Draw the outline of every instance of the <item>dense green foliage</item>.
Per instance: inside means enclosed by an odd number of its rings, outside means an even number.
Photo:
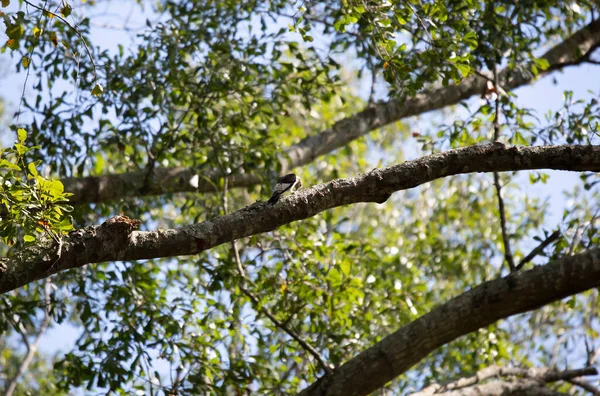
[[[153,16],[130,43],[126,39],[113,51],[94,27],[94,14],[103,2],[44,1],[30,5],[3,0],[6,41],[1,49],[29,79],[19,118],[9,120],[18,137],[14,149],[5,149],[0,160],[2,215],[0,231],[6,255],[29,243],[50,243],[71,229],[100,223],[118,213],[142,220],[142,229],[169,228],[207,220],[269,197],[271,185],[281,170],[278,156],[284,149],[377,102],[374,98],[405,98],[429,88],[459,83],[467,76],[504,67],[526,69],[535,76],[549,67],[539,50],[564,39],[590,21],[592,2],[506,1],[345,1],[303,2],[244,0],[131,2],[136,14],[150,7]],[[90,392],[179,394],[294,393],[323,375],[323,369],[308,352],[260,312],[265,308],[315,348],[333,365],[340,365],[396,329],[472,286],[507,273],[497,198],[491,174],[477,174],[444,179],[395,195],[383,205],[361,204],[336,209],[236,243],[249,278],[248,291],[258,299],[257,305],[242,288],[231,243],[195,256],[99,264],[54,275],[49,310],[53,326],[68,323],[81,330],[73,348],[47,365],[45,356],[38,357],[18,391],[59,394],[78,387]],[[582,340],[594,340],[600,328],[593,311],[599,293],[592,291],[472,333],[442,348],[388,386],[399,394],[418,389],[426,382],[464,375],[487,365],[544,365],[585,363]],[[497,103],[492,99],[445,110],[439,119],[425,119],[417,133],[401,122],[380,129],[295,171],[308,186],[340,177],[349,177],[417,155],[493,140]],[[553,183],[542,171],[522,175],[500,174],[508,220],[507,229],[517,262],[558,227],[563,236],[546,251],[546,257],[561,257],[598,244],[597,224],[598,200],[595,175],[585,175],[568,197],[571,201],[558,225],[547,222],[549,202],[523,194],[528,184]],[[150,179],[154,168],[188,166],[205,175],[216,169],[221,176],[243,172],[259,176],[264,183],[245,189],[229,189],[222,179],[214,184],[214,194],[167,194],[70,207],[59,179],[145,170]],[[502,95],[499,101],[501,139],[512,144],[592,143],[598,131],[599,99],[567,91],[564,104],[544,120],[532,110],[518,106],[513,94]],[[24,326],[35,334],[45,310],[44,280],[0,296],[0,333],[7,342],[0,345],[0,385],[12,377],[23,351],[10,342]],[[373,89],[354,89],[373,77]],[[128,22],[116,15],[114,25]]]

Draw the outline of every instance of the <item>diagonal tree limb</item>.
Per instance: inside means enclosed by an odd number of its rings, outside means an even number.
[[[586,252],[562,258],[524,272],[514,272],[503,278],[485,282],[443,304],[416,320],[404,326],[336,369],[332,376],[325,376],[298,394],[306,396],[312,395],[327,396],[341,395],[348,396],[367,395],[408,370],[436,349],[464,335],[508,317],[533,310],[557,300],[600,286],[600,247]],[[510,392],[509,394],[527,394]]]
[[[527,396],[567,396],[568,394],[552,390],[544,386],[543,382],[533,379],[522,379],[515,381],[494,381],[459,390],[446,392],[436,393],[436,395],[445,396]],[[416,394],[410,395],[415,396]]]
[[[92,226],[77,230],[64,237],[59,258],[55,243],[42,243],[17,251],[9,258],[0,259],[0,294],[59,272],[93,263],[160,258],[196,254],[216,246],[238,239],[270,231],[287,224],[314,216],[328,209],[361,202],[385,202],[394,192],[412,188],[437,179],[454,175],[478,172],[511,171],[538,169],[548,169],[578,171],[600,171],[600,146],[574,145],[527,147],[508,147],[501,143],[493,143],[463,148],[427,156],[383,169],[377,169],[354,178],[340,179],[302,190],[274,206],[259,202],[238,211],[203,222],[174,229],[160,229],[153,231],[132,231],[131,220],[123,221],[117,216],[98,226]]]
[[[425,396],[454,391],[472,386],[483,382],[489,379],[497,377],[521,377],[535,379],[547,383],[566,380],[569,381],[575,378],[583,376],[598,375],[597,369],[593,367],[587,367],[580,369],[560,371],[547,368],[532,368],[528,369],[518,368],[510,368],[494,366],[490,366],[480,370],[473,376],[464,378],[445,384],[434,384],[430,385],[418,392],[410,395],[413,396]]]
[[[315,158],[325,155],[374,130],[405,118],[456,104],[475,95],[479,95],[483,92],[486,80],[492,80],[493,76],[479,73],[464,80],[457,86],[444,87],[421,93],[407,99],[396,99],[377,103],[356,114],[339,121],[330,128],[308,137],[286,149],[280,160],[283,174],[292,169],[311,163]],[[195,168],[156,168],[150,181],[145,185],[145,170],[136,171],[119,174],[78,178],[67,178],[62,180],[66,190],[74,194],[70,200],[72,204],[83,204],[144,195],[161,195],[166,193],[189,192],[214,193],[214,182],[223,174],[217,169],[199,175]],[[550,66],[541,76],[568,66],[576,65],[587,60],[586,55],[600,44],[600,19],[591,23],[545,53],[542,57],[547,60]],[[499,84],[503,89],[508,91],[533,82],[536,78],[530,73],[526,65],[515,69],[505,69],[498,74]],[[229,188],[246,187],[262,183],[261,176],[253,174],[239,173],[230,177]],[[141,194],[142,187],[147,187]]]

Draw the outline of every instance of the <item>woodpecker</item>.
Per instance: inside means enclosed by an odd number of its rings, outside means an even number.
[[[302,185],[301,178],[292,173],[281,177],[276,184],[271,197],[267,204],[274,205],[278,202],[280,198],[285,192],[289,191],[291,192],[294,188],[299,189]]]

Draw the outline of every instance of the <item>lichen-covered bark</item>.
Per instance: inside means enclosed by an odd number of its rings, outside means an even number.
[[[557,260],[525,272],[515,273],[503,278],[486,282],[465,293],[458,296],[398,330],[336,369],[333,375],[324,377],[299,394],[305,396],[350,396],[367,395],[399,375],[405,372],[437,348],[461,336],[513,315],[533,310],[556,300],[600,286],[600,249],[594,249],[587,252]],[[517,391],[506,394],[524,394]],[[524,393],[528,387],[520,388]],[[490,385],[489,392],[494,386]]]
[[[573,145],[534,147],[507,147],[500,143],[495,143],[468,147],[427,156],[383,169],[376,169],[368,173],[353,178],[339,179],[302,190],[274,206],[259,202],[230,214],[196,224],[174,229],[150,231],[131,231],[127,221],[114,221],[76,231],[65,237],[60,248],[55,244],[27,248],[0,262],[0,294],[33,281],[67,269],[100,262],[147,259],[195,254],[230,241],[273,230],[283,225],[299,220],[308,218],[328,209],[360,202],[385,202],[393,192],[411,188],[436,179],[464,173],[540,169],[549,169],[579,171],[600,171],[600,146],[577,146]]]
[[[338,122],[332,127],[313,136],[308,137],[285,150],[284,156],[280,159],[284,173],[296,167],[308,164],[317,157],[327,154],[376,129],[407,117],[420,114],[457,103],[474,95],[480,95],[484,88],[485,78],[475,75],[462,81],[460,85],[440,88],[419,94],[404,100],[394,100],[378,103],[356,114]],[[96,176],[81,178],[69,178],[62,180],[66,190],[74,194],[70,199],[72,204],[98,202],[127,197],[180,192],[214,192],[214,184],[205,179],[216,180],[220,177],[220,173],[214,170],[195,178],[197,172],[190,168],[157,168],[146,186],[146,170],[114,175]],[[550,66],[546,73],[577,63],[591,49],[600,44],[600,20],[596,20],[547,52],[543,57],[549,62]],[[498,75],[502,88],[507,91],[532,82],[536,78],[529,72],[528,66],[516,69],[505,69]],[[229,188],[244,187],[260,183],[261,179],[258,175],[242,174],[231,176],[228,184]]]

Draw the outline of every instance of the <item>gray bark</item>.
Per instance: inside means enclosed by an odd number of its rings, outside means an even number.
[[[310,163],[316,158],[338,149],[376,129],[408,117],[420,114],[455,104],[474,95],[481,95],[484,89],[485,79],[476,75],[463,80],[458,86],[453,85],[418,94],[411,98],[377,103],[354,115],[341,120],[330,128],[287,148],[280,159],[283,174],[294,168]],[[70,200],[73,205],[144,195],[161,195],[166,193],[189,192],[215,193],[214,182],[222,176],[216,169],[200,175],[194,168],[159,168],[154,170],[146,185],[146,170],[141,170],[122,174],[62,179],[65,190],[74,194]],[[570,65],[578,64],[585,59],[584,55],[600,44],[600,20],[596,20],[547,52],[543,57],[550,63],[550,68],[539,75],[541,76]],[[514,89],[534,81],[535,77],[530,73],[527,66],[515,69],[506,69],[499,73],[500,86],[506,91]],[[229,188],[246,187],[263,182],[259,175],[240,173],[229,177]],[[191,182],[196,175],[197,185]]]
[[[500,143],[494,143],[469,147],[427,156],[383,169],[376,169],[366,174],[351,178],[335,180],[302,190],[273,206],[260,202],[224,216],[180,228],[149,231],[133,231],[135,221],[125,221],[116,217],[99,226],[92,226],[75,231],[64,237],[60,247],[51,242],[27,248],[15,253],[11,257],[0,260],[0,293],[4,293],[34,281],[68,269],[101,262],[148,259],[196,254],[216,246],[242,238],[270,231],[289,223],[308,218],[328,209],[361,202],[372,202],[383,203],[396,191],[412,188],[439,178],[465,173],[538,169],[549,169],[579,171],[600,171],[600,146],[577,146],[573,145],[534,147],[507,147]]]
[[[593,367],[588,367],[580,369],[560,371],[547,368],[532,368],[528,369],[518,368],[509,368],[494,366],[489,366],[477,372],[474,376],[462,378],[456,381],[445,384],[434,384],[430,385],[418,392],[409,396],[420,396],[443,395],[447,396],[454,395],[470,394],[475,390],[482,392],[480,395],[487,395],[496,394],[495,391],[502,387],[501,383],[510,384],[507,380],[495,384],[487,388],[474,385],[480,385],[487,380],[502,377],[513,377],[524,378],[530,380],[535,380],[534,387],[538,387],[548,383],[567,380],[570,381],[582,376],[598,375],[597,369]],[[520,382],[523,384],[531,384],[531,382]]]

